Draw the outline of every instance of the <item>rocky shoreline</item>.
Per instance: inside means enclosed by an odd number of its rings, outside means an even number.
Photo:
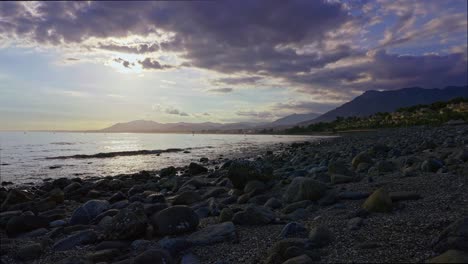
[[[468,262],[468,125],[390,129],[346,135],[342,137],[314,142],[294,143],[249,159],[213,160],[202,159],[183,168],[168,167],[158,171],[143,171],[139,173],[100,178],[61,178],[33,186],[0,189],[1,208],[0,217],[1,263],[192,263],[269,263],[404,262]]]

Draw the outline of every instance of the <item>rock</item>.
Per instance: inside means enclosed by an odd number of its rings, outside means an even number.
[[[161,178],[162,177],[172,176],[176,175],[177,171],[175,167],[171,166],[166,168],[161,169],[159,174]]]
[[[468,263],[468,253],[463,251],[457,250],[449,250],[444,253],[427,261],[427,263]]]
[[[178,234],[186,232],[195,230],[198,226],[199,222],[199,218],[197,214],[190,207],[177,205],[167,208],[157,213],[151,217],[151,223],[153,224],[154,230],[156,230],[158,234],[165,235],[169,235]]]
[[[14,236],[19,234],[22,233],[34,230],[39,228],[43,228],[48,226],[49,222],[45,217],[30,215],[21,215],[19,216],[15,216],[11,218],[10,219],[7,224],[5,229],[8,236]]]
[[[93,264],[93,262],[88,259],[84,257],[76,256],[71,256],[64,259],[57,263],[60,264]]]
[[[79,189],[80,187],[81,189],[81,184],[77,182],[73,182],[64,187],[63,191],[66,193],[70,193],[71,192]]]
[[[222,187],[218,187],[216,188],[212,188],[205,192],[204,196],[203,194],[203,199],[207,199],[213,197],[217,197],[223,194],[227,193],[227,192],[226,188]]]
[[[115,249],[102,249],[104,250],[100,250],[86,254],[86,258],[89,259],[95,263],[103,262],[107,262],[111,260],[115,257],[119,255],[119,250]]]
[[[195,210],[195,213],[198,215],[199,219],[205,218],[209,216],[210,214],[210,209],[208,207],[204,206],[205,207],[201,207]]]
[[[220,242],[227,240],[236,240],[236,232],[234,224],[231,222],[225,222],[220,224],[210,225],[203,229],[192,234],[188,237],[188,241],[195,245],[208,245]]]
[[[421,198],[422,197],[418,194],[414,192],[400,191],[398,192],[390,192],[389,195],[393,203],[394,202],[408,200],[417,200]]]
[[[265,202],[264,206],[272,209],[276,209],[281,208],[282,204],[279,200],[273,197],[269,199],[268,199],[266,203]]]
[[[22,213],[22,211],[21,210],[18,210],[14,211],[9,211],[1,212],[0,215],[0,226],[1,228],[5,228],[5,227],[8,222],[12,217],[21,215]]]
[[[109,203],[113,204],[114,203],[124,200],[128,199],[127,198],[123,193],[119,191],[120,192],[118,192],[114,194],[108,199]]]
[[[310,257],[308,255],[304,254],[299,256],[286,260],[288,261],[283,262],[283,264],[310,264],[314,263]]]
[[[390,212],[392,209],[392,200],[389,195],[384,189],[380,188],[370,195],[366,200],[363,205],[363,208],[370,212]]]
[[[291,222],[287,224],[286,224],[279,235],[281,239],[292,237],[300,237],[307,236],[307,230],[304,225],[301,224],[296,222]]]
[[[63,226],[67,224],[67,222],[63,220],[62,220],[58,219],[60,220],[55,220],[49,223],[49,227],[53,228]]]
[[[287,249],[291,247],[297,247],[303,249],[308,247],[310,242],[306,239],[302,238],[287,238],[276,242],[268,251],[268,255],[270,255],[270,260],[272,255],[273,256],[278,256],[278,258],[283,258]]]
[[[50,191],[48,195],[47,200],[52,201],[58,204],[60,204],[64,202],[64,193],[61,189],[57,188],[56,188],[51,191]]]
[[[303,200],[298,202],[292,203],[288,205],[283,208],[282,213],[287,214],[291,213],[300,208],[304,208],[312,204],[313,203],[309,200]]]
[[[355,217],[349,220],[348,220],[347,224],[347,228],[350,230],[358,230],[361,226],[363,223],[363,219],[360,217]]]
[[[126,240],[135,239],[144,236],[146,231],[147,223],[147,218],[142,204],[135,203],[124,209],[120,210],[118,214],[113,217],[111,222],[106,230],[106,236],[108,239],[121,240]]]
[[[28,193],[15,189],[11,189],[8,193],[0,208],[2,211],[6,210],[12,205],[23,203],[27,202],[32,200],[32,199]]]
[[[273,178],[273,171],[271,167],[267,166],[262,163],[258,162],[254,162],[247,160],[240,160],[238,161],[232,161],[229,166],[228,173],[228,177],[232,183],[235,188],[239,189],[243,189],[248,182],[252,180],[257,180],[265,182]]]
[[[248,205],[244,211],[238,212],[234,214],[233,219],[233,223],[241,225],[258,225],[269,224],[275,220],[275,214],[267,208],[261,206],[253,205]]]
[[[70,219],[70,225],[84,224],[88,224],[98,215],[109,208],[109,202],[105,200],[90,200],[81,206],[74,210],[74,211]]]
[[[353,158],[352,163],[353,168],[357,168],[359,164],[364,163],[371,164],[373,163],[372,159],[368,153],[366,152],[361,152]]]
[[[197,202],[201,201],[202,198],[201,195],[194,191],[186,191],[180,194],[175,197],[172,204],[175,205],[190,205]]]
[[[170,264],[174,263],[174,262],[171,256],[167,251],[160,249],[150,249],[136,256],[133,262],[135,264]]]
[[[149,203],[165,203],[166,201],[164,195],[160,194],[151,194],[146,197],[146,202]]]
[[[178,253],[187,249],[193,245],[187,240],[183,238],[168,238],[166,237],[158,241],[158,245],[162,248],[166,250],[171,254],[174,256],[180,254]]]
[[[443,167],[443,163],[441,161],[434,159],[430,159],[423,161],[423,163],[421,165],[421,170],[425,172],[435,172],[441,168]]]
[[[244,189],[244,193],[248,193],[252,196],[260,193],[264,191],[266,188],[265,184],[263,182],[256,180],[252,180],[254,181],[250,181],[245,185]]]
[[[196,163],[193,162],[189,164],[188,170],[189,174],[194,175],[196,175],[208,172],[208,169],[205,167]]]
[[[183,255],[180,261],[180,264],[199,264],[201,263],[198,257],[192,253],[188,253],[184,255]]]
[[[375,167],[379,173],[384,173],[393,172],[395,169],[396,171],[396,165],[394,162],[386,160],[382,160],[376,163]]]
[[[231,221],[234,215],[234,212],[229,208],[225,208],[221,210],[219,217],[219,222],[226,222]]]
[[[328,174],[330,175],[334,174],[338,174],[346,176],[354,176],[354,173],[347,167],[345,162],[341,161],[333,161],[335,162],[330,162],[328,168]]]
[[[310,200],[315,201],[319,199],[326,193],[327,189],[326,185],[318,181],[309,178],[301,177],[295,177],[286,190],[284,194],[284,200],[289,203],[294,202],[305,200]]]
[[[35,259],[39,257],[42,253],[43,249],[40,243],[35,243],[29,245],[23,246],[18,249],[18,256],[21,260],[26,261]]]
[[[76,233],[62,239],[56,242],[52,247],[53,250],[58,251],[64,251],[72,249],[77,246],[85,245],[87,244],[94,243],[97,239],[97,234],[94,230],[90,229],[88,229]]]
[[[332,184],[336,184],[347,183],[351,182],[355,179],[354,178],[349,176],[338,174],[330,174],[330,181]]]
[[[142,239],[138,239],[133,241],[130,246],[134,251],[140,251],[140,252],[145,250],[149,248],[152,244],[152,242],[148,240]]]
[[[468,251],[468,217],[465,217],[456,221],[443,230],[435,240],[432,243],[434,251],[440,253],[450,249],[463,250]]]
[[[125,241],[103,241],[96,245],[95,250],[99,250],[97,251],[108,249],[124,249],[128,247],[129,246],[129,242]]]
[[[322,225],[319,225],[311,230],[309,234],[309,240],[315,245],[319,247],[325,246],[332,242],[334,239],[334,237],[331,231],[326,227]]]

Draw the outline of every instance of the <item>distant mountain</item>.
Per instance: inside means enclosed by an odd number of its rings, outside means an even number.
[[[295,125],[299,123],[313,119],[321,115],[317,113],[307,113],[305,114],[294,114],[286,116],[268,124],[268,126],[286,126]]]
[[[314,119],[298,124],[301,126],[306,126],[310,124],[321,122],[329,122],[334,120],[339,116],[344,117],[355,116],[359,117],[368,116],[380,112],[392,112],[402,107],[407,107],[419,104],[430,104],[439,101],[447,101],[457,97],[468,97],[468,86],[449,86],[443,89],[426,89],[418,87],[406,88],[390,91],[378,91],[372,90],[364,92],[363,94],[337,108],[330,111]]]
[[[137,120],[124,123],[118,123],[98,131],[101,132],[147,132],[201,132],[214,132],[218,131],[223,132],[237,132],[238,130],[242,130],[251,129],[257,126],[263,124],[245,122],[235,123],[225,123],[227,124],[209,122],[199,123],[188,123],[184,122],[172,123],[160,123],[152,121],[144,120]]]

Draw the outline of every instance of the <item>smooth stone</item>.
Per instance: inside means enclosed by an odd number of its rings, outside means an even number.
[[[468,252],[464,251],[456,250],[448,250],[442,254],[431,259],[426,262],[428,263],[468,263]]]
[[[104,262],[110,261],[111,260],[117,256],[118,256],[120,251],[116,249],[102,249],[104,250],[100,250],[86,254],[86,258],[89,259],[95,263]]]
[[[194,210],[187,206],[177,205],[165,209],[157,213],[151,217],[151,222],[158,234],[165,235],[171,235],[183,233],[194,230],[198,227],[199,223],[199,219],[198,215],[194,211]]]
[[[8,236],[13,236],[40,228],[42,228],[47,227],[49,223],[45,217],[30,215],[22,215],[18,216],[11,217],[7,224],[5,229]]]
[[[265,202],[264,206],[272,209],[277,209],[282,207],[282,203],[276,198],[272,197],[273,198],[268,199],[266,203]]]
[[[199,174],[208,172],[208,169],[205,167],[199,164],[193,162],[191,163],[190,163],[188,168],[189,174],[193,175],[197,175]]]
[[[283,264],[312,264],[313,262],[311,258],[308,255],[304,254],[299,256],[286,260],[288,261],[283,262]]]
[[[292,237],[298,237],[307,236],[307,228],[303,225],[299,223],[295,222],[290,222],[284,226],[279,236],[282,239]]]
[[[173,263],[173,260],[171,256],[167,251],[160,249],[150,249],[136,256],[133,263],[136,264],[168,264]]]
[[[147,218],[142,204],[136,203],[131,205],[126,208],[119,211],[118,214],[113,217],[108,227],[105,232],[108,239],[119,240],[129,240],[138,238],[145,235],[148,220]]]
[[[234,224],[231,222],[225,222],[223,223],[208,226],[192,234],[187,238],[189,242],[195,245],[208,245],[220,242],[227,240],[236,240],[236,230]]]
[[[49,227],[53,228],[63,226],[67,224],[68,223],[64,220],[55,220],[49,223]]]
[[[322,225],[321,225],[312,229],[309,234],[309,240],[315,245],[320,247],[325,246],[332,242],[334,239],[334,237],[331,231],[326,227]]]
[[[89,230],[84,230],[77,233],[73,234],[58,241],[52,246],[52,249],[56,251],[64,251],[72,249],[77,246],[89,244],[95,242],[97,239],[97,233],[91,229],[87,229]]]
[[[302,200],[304,201],[300,201],[293,203],[289,204],[283,208],[281,212],[285,214],[287,214],[291,213],[300,208],[304,208],[312,204],[313,203],[309,200]]]
[[[235,224],[244,225],[262,225],[272,223],[275,219],[275,215],[272,211],[267,208],[260,206],[250,205],[245,208],[245,210],[240,212],[235,213],[232,220]]]
[[[355,217],[347,221],[347,226],[349,230],[358,230],[361,226],[363,223],[363,219],[359,217]]]
[[[170,238],[166,237],[158,241],[158,245],[162,248],[168,251],[173,255],[177,255],[180,252],[187,249],[192,246],[192,243],[187,240],[188,239],[180,238]]]
[[[305,200],[310,200],[314,201],[318,200],[325,194],[327,190],[327,186],[321,182],[309,178],[299,177],[295,177],[286,190],[284,194],[284,200],[289,203],[294,202]]]
[[[389,195],[384,189],[380,188],[370,195],[364,203],[362,207],[370,212],[390,212],[392,209],[392,200]]]
[[[202,198],[201,195],[194,191],[186,191],[180,194],[175,197],[172,203],[174,205],[190,205],[197,202],[201,201]]]
[[[43,249],[40,243],[35,243],[29,245],[23,246],[18,249],[18,257],[22,260],[26,261],[35,259],[39,257],[42,253]]]
[[[101,213],[105,211],[109,208],[109,202],[105,200],[90,200],[81,206],[75,209],[69,221],[70,225],[84,224],[88,224],[97,216]]]

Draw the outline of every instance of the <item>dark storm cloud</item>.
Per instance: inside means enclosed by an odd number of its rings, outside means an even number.
[[[229,93],[233,91],[233,88],[212,88],[214,89],[210,89],[206,90],[209,92],[216,93]]]
[[[142,61],[138,61],[139,64],[141,64],[143,69],[146,69],[161,70],[173,68],[173,66],[167,65],[163,65],[161,64],[157,61],[153,59],[149,58],[146,58]]]
[[[138,54],[151,53],[159,50],[159,45],[157,44],[144,44],[132,45],[128,46],[115,44],[99,44],[98,48],[100,49],[119,52],[128,53]]]
[[[121,58],[117,58],[113,60],[116,61],[114,62],[121,63],[124,67],[128,68],[132,68],[129,66],[134,66],[134,63],[130,63],[130,62]]]

